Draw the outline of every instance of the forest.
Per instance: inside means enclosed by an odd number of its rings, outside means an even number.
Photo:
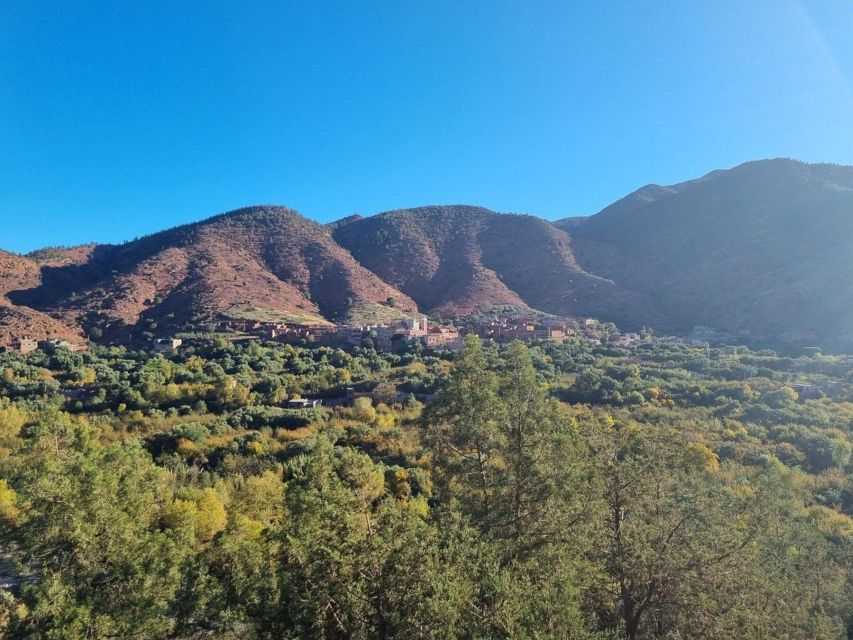
[[[582,340],[499,345],[468,338],[461,352],[378,353],[369,342],[351,350],[199,338],[172,354],[95,345],[87,352],[0,354],[0,627],[4,638],[87,639],[508,638],[627,639],[664,638],[853,638],[853,357],[807,349],[786,353],[735,346],[703,348],[647,334],[637,347],[594,346]],[[287,401],[297,398],[326,399],[320,408],[288,409]]]

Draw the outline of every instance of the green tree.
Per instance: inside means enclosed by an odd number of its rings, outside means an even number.
[[[292,477],[285,492],[286,514],[279,534],[280,562],[277,578],[280,590],[277,608],[264,629],[275,637],[302,638],[398,638],[406,637],[439,638],[459,637],[468,621],[465,613],[472,587],[464,559],[454,544],[443,544],[437,529],[406,501],[398,501],[385,491],[383,469],[353,449],[334,450],[329,442],[320,438],[312,454],[291,463]],[[458,541],[456,531],[446,535]]]
[[[22,636],[71,639],[119,637],[161,638],[168,634],[175,621],[169,616],[187,550],[171,535],[158,529],[163,497],[167,494],[168,475],[154,466],[146,452],[137,444],[56,448],[57,439],[48,437],[52,430],[47,428],[35,444],[50,453],[20,481],[18,492],[26,502],[25,522],[12,533],[21,557],[40,575],[39,581],[24,586],[23,599],[30,613],[15,628]]]
[[[491,522],[495,516],[492,512],[495,490],[497,454],[504,441],[497,424],[503,419],[503,406],[499,399],[497,375],[487,368],[482,342],[476,336],[467,336],[464,348],[455,361],[453,370],[446,385],[437,392],[433,403],[428,406],[423,415],[424,437],[433,452],[433,460],[438,481],[443,484],[447,495],[456,495],[479,522]]]

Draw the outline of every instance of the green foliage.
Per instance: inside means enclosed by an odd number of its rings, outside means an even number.
[[[24,523],[16,530],[14,538],[38,575],[38,580],[25,585],[21,595],[29,614],[11,626],[16,633],[52,638],[129,637],[162,638],[173,626],[169,615],[180,581],[186,551],[175,536],[157,527],[167,489],[167,477],[137,444],[87,448],[70,447],[56,456],[48,454],[19,481],[21,499],[25,500]],[[46,435],[38,437],[33,446],[48,444],[39,442]]]
[[[17,587],[0,593],[0,630],[9,638],[535,638],[845,638],[853,627],[853,485],[851,479],[853,440],[853,359],[812,353],[794,358],[730,347],[700,351],[660,338],[631,349],[600,348],[581,342],[493,345],[469,338],[462,352],[437,358],[415,350],[403,353],[189,340],[182,352],[168,355],[101,347],[82,354],[0,354],[0,531]],[[285,400],[300,395],[327,399],[322,409],[282,409]],[[363,397],[346,407],[347,388],[371,392],[378,401]]]

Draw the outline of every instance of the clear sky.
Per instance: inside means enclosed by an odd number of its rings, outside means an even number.
[[[592,213],[643,184],[676,182],[752,159],[781,156],[853,164],[853,3],[848,0],[496,1],[452,0],[223,2],[210,0],[48,2],[0,0],[0,248],[22,252],[44,245],[119,241],[249,204],[282,203],[320,221],[422,204],[468,203],[553,218]]]

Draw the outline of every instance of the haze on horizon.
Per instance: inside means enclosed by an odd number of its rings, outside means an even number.
[[[808,161],[853,164],[853,5],[843,2],[764,1],[751,3],[576,3],[371,3],[290,2],[260,7],[154,2],[132,7],[103,2],[74,6],[43,2],[5,3],[0,15],[0,248],[24,252],[46,245],[120,241],[253,203],[282,203],[320,221],[430,203],[468,203],[551,218],[590,214],[647,182],[673,183],[753,159],[782,156]]]

